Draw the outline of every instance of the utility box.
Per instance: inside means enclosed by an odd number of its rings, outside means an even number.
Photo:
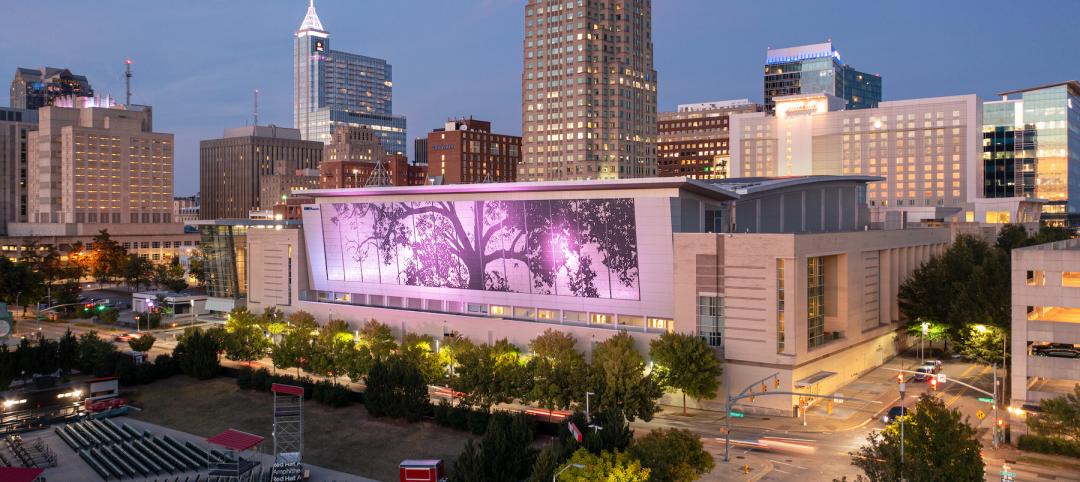
[[[405,460],[400,463],[399,468],[399,482],[439,482],[445,480],[443,465],[442,461],[438,459],[433,459],[429,460]]]

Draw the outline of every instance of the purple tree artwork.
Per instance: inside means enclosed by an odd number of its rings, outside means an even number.
[[[323,210],[328,272],[341,273],[346,281],[603,298],[639,299],[636,227],[633,199],[589,199],[582,200],[492,201],[435,201],[375,203],[339,203]]]

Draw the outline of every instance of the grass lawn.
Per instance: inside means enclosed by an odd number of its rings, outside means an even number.
[[[360,404],[341,408],[330,408],[309,400],[304,404],[304,461],[318,466],[384,481],[398,480],[397,467],[400,461],[409,458],[439,458],[449,465],[460,452],[470,435],[426,422],[410,424],[400,420],[371,418]],[[270,453],[273,449],[271,436],[273,399],[270,393],[240,390],[233,379],[223,378],[200,382],[182,374],[136,388],[124,395],[144,410],[130,414],[134,418],[202,436],[211,436],[231,427],[267,437],[260,450]]]

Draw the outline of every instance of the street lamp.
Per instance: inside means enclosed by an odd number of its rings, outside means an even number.
[[[585,468],[585,465],[572,463],[565,466],[560,469],[553,475],[552,482],[556,482],[559,474],[568,469],[572,467],[574,468],[583,469]]]

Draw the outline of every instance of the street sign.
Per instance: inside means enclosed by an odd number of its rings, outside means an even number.
[[[730,411],[730,416],[734,418],[744,418],[745,416],[744,412]]]
[[[939,384],[944,384],[947,382],[947,378],[946,374],[942,373],[936,375],[936,379]]]
[[[902,393],[906,391],[906,383],[901,382],[899,385],[899,391]]]
[[[975,415],[981,421],[985,418],[986,414],[981,409],[977,411]]]
[[[980,402],[989,403],[993,403],[993,399],[988,397],[979,397],[977,400]]]

